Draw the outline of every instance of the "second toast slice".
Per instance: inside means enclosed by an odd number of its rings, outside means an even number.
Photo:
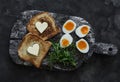
[[[18,54],[20,58],[33,64],[34,65],[38,68],[39,68],[41,64],[43,59],[46,55],[51,45],[51,42],[47,41],[43,41],[39,36],[31,34],[32,33],[29,33],[25,35],[22,41],[19,46],[18,50]]]

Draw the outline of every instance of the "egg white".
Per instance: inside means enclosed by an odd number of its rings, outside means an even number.
[[[85,39],[81,39],[77,41],[76,44],[77,49],[82,53],[87,53],[89,50],[89,44],[88,43]],[[80,41],[84,41],[85,42],[87,46],[86,49],[83,50],[79,49],[78,45],[78,41],[79,43]]]
[[[73,41],[73,39],[71,35],[67,33],[63,35],[60,40],[60,47],[64,48],[69,46]],[[62,41],[63,39],[67,39],[69,41],[69,45],[68,46],[64,46],[62,45]]]
[[[81,25],[83,26],[79,26],[75,31],[76,35],[81,38],[86,36],[89,32],[90,30],[90,26],[86,25]],[[82,27],[86,26],[88,27],[88,33],[86,34],[82,34],[81,30],[82,28]]]
[[[70,33],[74,31],[76,27],[76,23],[72,20],[67,20],[64,24],[62,28],[62,31],[65,33]],[[67,24],[65,23],[69,23],[67,22],[71,22],[75,25],[74,26],[73,30],[69,31],[63,27]]]

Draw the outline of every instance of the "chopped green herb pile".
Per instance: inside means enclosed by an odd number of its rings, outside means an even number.
[[[74,57],[75,51],[75,45],[71,44],[69,47],[65,48],[61,48],[59,43],[54,43],[52,44],[53,52],[52,50],[49,54],[49,61],[50,65],[57,64],[61,64],[65,66],[76,66],[76,62]]]

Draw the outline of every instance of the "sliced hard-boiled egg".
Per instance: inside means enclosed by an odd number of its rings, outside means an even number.
[[[76,44],[77,49],[82,53],[87,53],[89,50],[89,45],[87,41],[83,39],[81,39],[77,41]]]
[[[64,33],[70,33],[74,31],[76,27],[76,23],[72,20],[67,20],[64,24],[62,29]]]
[[[68,34],[64,34],[61,38],[60,41],[60,47],[64,48],[67,47],[72,43],[73,39],[71,35],[67,33]]]
[[[79,26],[75,31],[76,35],[81,38],[81,37],[85,37],[89,32],[90,30],[90,26],[86,25],[81,25],[83,26]]]

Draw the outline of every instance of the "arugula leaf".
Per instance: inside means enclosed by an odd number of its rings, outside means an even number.
[[[75,46],[76,45],[72,44],[68,47],[66,48],[61,48],[59,43],[56,43],[52,42],[53,51],[49,53],[49,58],[48,58],[50,66],[51,65],[58,63],[59,65],[59,63],[64,65],[65,66],[76,66],[76,62],[74,57],[75,49],[76,51]]]

